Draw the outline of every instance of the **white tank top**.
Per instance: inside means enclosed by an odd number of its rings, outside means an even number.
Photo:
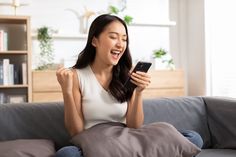
[[[120,122],[125,123],[126,121],[125,117],[127,109],[127,102],[121,103],[116,100],[113,96],[104,89],[98,81],[90,66],[86,66],[88,67],[81,69],[77,69],[77,72],[79,80],[82,99],[82,110],[84,118],[84,125],[85,129],[87,129],[97,124],[111,121],[114,122]]]

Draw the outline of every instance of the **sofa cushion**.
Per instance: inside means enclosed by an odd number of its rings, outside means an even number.
[[[82,149],[84,156],[89,157],[132,157],[136,156],[141,157],[181,157],[191,157],[197,154],[201,151],[197,146],[193,144],[183,136],[170,124],[161,122],[149,124],[137,129],[129,128],[123,124],[112,122],[108,122],[110,123],[99,124],[92,127],[80,133],[72,138],[72,143],[78,146]]]
[[[44,139],[18,139],[20,140],[15,140],[0,142],[0,153],[1,157],[53,157],[53,156],[55,153],[54,144],[52,141]]]
[[[236,155],[236,150],[228,149],[202,149],[202,151],[195,157],[235,157]]]
[[[236,122],[235,124],[236,116],[236,99],[223,97],[205,97],[204,99],[206,103],[208,115],[208,119],[210,131],[212,135],[212,143],[214,148],[227,148],[231,149],[231,148],[235,149],[236,147]]]
[[[144,100],[144,110],[145,118],[144,122],[145,124],[158,121],[167,122],[173,125],[179,130],[193,130],[199,133],[203,139],[204,143],[203,148],[205,148],[210,147],[211,143],[211,140],[207,122],[207,117],[205,104],[202,98],[200,97],[178,97],[174,98],[160,98],[154,99]]]

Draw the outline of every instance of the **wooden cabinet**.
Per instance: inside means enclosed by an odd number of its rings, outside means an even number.
[[[151,83],[145,91],[144,90],[143,97],[146,98],[167,97],[172,97],[183,96],[185,95],[184,78],[184,74],[183,70],[154,70],[149,72],[150,76],[151,74]]]
[[[149,72],[152,78],[151,79],[151,83],[149,87],[144,91],[144,98],[168,97],[184,96],[185,94],[184,83],[184,72],[181,70],[154,70]],[[58,82],[57,81],[55,71],[33,71],[32,75],[33,81],[32,79],[33,85],[33,101],[36,102],[46,102],[59,101],[63,101],[63,99],[60,86]]]
[[[55,71],[50,71],[50,70],[48,71],[33,71],[32,74],[32,92],[33,92],[32,96],[33,102],[48,102],[59,101],[63,101],[63,99],[60,86],[57,80]]]
[[[26,16],[4,16],[0,15],[0,103],[9,103],[7,102],[15,103],[24,101],[25,102],[31,102],[32,98],[31,83],[31,50],[30,17]]]

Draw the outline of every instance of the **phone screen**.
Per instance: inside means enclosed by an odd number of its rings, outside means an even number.
[[[134,68],[131,73],[136,72],[136,71],[147,72],[152,64],[153,63],[147,62],[139,61]],[[136,87],[137,86],[130,81],[131,79],[131,77],[129,77],[124,84],[124,87],[127,88],[135,89]]]

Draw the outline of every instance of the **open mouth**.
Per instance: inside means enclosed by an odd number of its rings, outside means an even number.
[[[116,58],[118,58],[121,53],[121,51],[113,50],[115,51],[111,51],[112,56]]]

